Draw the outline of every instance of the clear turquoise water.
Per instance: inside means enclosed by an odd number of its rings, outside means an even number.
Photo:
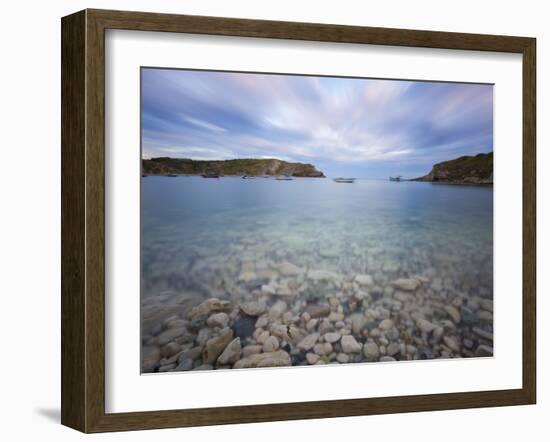
[[[484,292],[492,292],[493,200],[492,186],[451,185],[414,182],[359,180],[352,184],[340,184],[328,179],[296,179],[287,182],[259,178],[251,180],[229,177],[218,179],[206,179],[198,177],[150,177],[142,178],[142,239],[141,248],[142,270],[142,295],[147,297],[165,290],[207,290],[226,269],[239,266],[239,261],[251,259],[277,261],[288,260],[298,265],[335,270],[341,273],[367,273],[377,275],[381,284],[392,278],[428,272],[450,278],[463,289],[477,287]],[[200,261],[212,263],[210,272],[193,272],[194,266],[200,266]]]

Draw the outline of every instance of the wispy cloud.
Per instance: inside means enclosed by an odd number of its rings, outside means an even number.
[[[388,173],[417,174],[426,172],[434,163],[462,155],[491,151],[493,147],[493,91],[490,85],[360,79],[153,69],[143,69],[142,82],[142,143],[144,156],[172,156],[198,159],[259,158],[276,158],[313,163],[328,174],[347,174],[352,172],[357,176],[385,177]]]

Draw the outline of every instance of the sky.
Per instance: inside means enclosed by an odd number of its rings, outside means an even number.
[[[493,85],[416,81],[222,72],[142,68],[141,100],[142,136],[142,158],[160,157],[187,158],[199,160],[213,160],[243,158],[276,158],[288,161],[310,163],[330,177],[337,176],[380,179],[396,175],[412,178],[428,173],[433,164],[466,155],[493,151]]]

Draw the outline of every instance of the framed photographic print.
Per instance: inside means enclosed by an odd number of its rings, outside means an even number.
[[[531,38],[96,10],[85,10],[62,19],[62,423],[85,432],[96,432],[528,404],[536,399],[535,304],[535,40]]]

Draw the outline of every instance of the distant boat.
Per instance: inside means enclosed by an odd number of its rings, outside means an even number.
[[[211,173],[204,173],[200,175],[204,178],[219,178],[219,174]]]
[[[402,177],[402,176],[391,177],[390,175],[389,180],[391,181],[400,182]]]
[[[333,180],[337,183],[354,183],[355,179],[356,178],[336,178]]]
[[[278,176],[277,175],[276,180],[286,181],[291,180],[293,180],[293,177],[289,175],[284,175],[282,176]]]
[[[166,177],[178,177],[178,175],[176,174],[165,174]]]
[[[243,177],[242,175],[242,179],[255,179],[255,177],[253,176],[244,175]]]

